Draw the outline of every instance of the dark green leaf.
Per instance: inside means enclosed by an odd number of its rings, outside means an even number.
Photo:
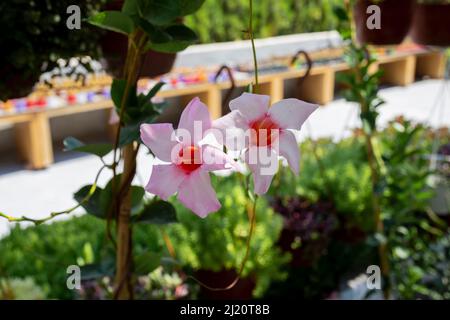
[[[82,142],[79,140],[73,137],[69,137],[65,139],[64,140],[64,151],[75,151],[92,154],[102,157],[109,153],[113,148],[114,147],[110,144],[91,144],[87,145]]]
[[[105,218],[106,214],[107,208],[102,198],[103,198],[104,190],[98,187],[96,189],[93,195],[89,199],[88,201],[82,202],[88,195],[92,185],[88,185],[83,187],[78,191],[74,194],[74,198],[78,203],[82,203],[81,206],[85,209],[87,213],[95,216],[99,218]]]
[[[150,273],[160,266],[161,262],[161,255],[157,253],[151,252],[145,252],[141,254],[136,256],[134,260],[135,266],[135,273],[139,275],[146,275]]]
[[[92,16],[88,18],[88,22],[92,24],[101,28],[120,33],[127,35],[131,33],[134,29],[133,20],[129,16],[122,12],[118,11],[103,11]]]
[[[189,15],[194,13],[202,6],[205,1],[206,0],[180,0],[180,6],[181,16],[184,16]]]
[[[139,0],[140,4],[141,16],[146,20],[151,23],[157,25],[163,26],[171,23],[177,18],[181,16],[181,13],[179,0],[163,0],[165,1],[157,0]]]
[[[120,133],[119,142],[119,146],[121,147],[131,143],[134,141],[136,141],[140,142],[140,128],[141,124],[146,123],[151,123],[155,120],[158,115],[154,110],[150,110],[147,112],[151,115],[149,115],[142,120],[140,120],[134,123],[128,125],[122,128]]]
[[[140,19],[139,22],[140,27],[144,30],[147,35],[148,35],[150,43],[165,43],[169,42],[173,40],[171,36],[160,28],[143,19]]]
[[[132,185],[131,188],[131,202],[132,214],[135,214],[143,209],[143,199],[145,192],[144,188],[140,186],[136,186]],[[114,188],[119,188],[122,177],[122,173],[116,176],[115,180],[112,178],[107,184],[104,189],[102,193],[102,203],[106,204],[106,210],[108,210],[108,206],[112,203],[113,195],[113,182],[116,181],[116,187]]]
[[[125,94],[126,84],[126,80],[122,79],[114,79],[112,84],[111,87],[111,99],[112,99],[117,110],[120,110],[122,102],[123,95]],[[129,90],[127,101],[125,102],[126,108],[135,107],[138,105],[137,101],[136,90],[136,86],[131,86]]]
[[[121,10],[122,12],[129,16],[138,15],[139,13],[139,11],[138,0],[125,0]]]
[[[152,89],[150,90],[149,91],[146,96],[145,95],[147,101],[153,98],[166,83],[164,82],[159,82],[155,85],[154,85]]]
[[[173,25],[165,29],[164,32],[168,34],[172,40],[170,41],[158,43],[149,43],[147,49],[151,49],[156,51],[163,52],[174,53],[186,49],[190,45],[197,41],[197,36],[193,30],[182,24],[176,24],[178,25]]]
[[[145,206],[143,210],[140,214],[133,217],[133,222],[155,224],[159,224],[157,225],[173,223],[177,222],[176,211],[174,207],[171,203],[165,201],[160,200],[149,203]]]
[[[107,276],[113,276],[115,271],[115,262],[113,258],[108,258],[97,264],[89,264],[81,267],[81,280],[85,281],[88,280],[93,280],[101,278]]]
[[[340,6],[334,6],[333,9],[333,11],[337,18],[342,22],[348,21],[349,19],[347,12],[344,7]]]
[[[131,197],[132,209],[130,213],[135,214],[141,211],[144,205],[143,200],[143,198],[145,194],[145,190],[143,187],[139,186],[132,186],[131,189]]]

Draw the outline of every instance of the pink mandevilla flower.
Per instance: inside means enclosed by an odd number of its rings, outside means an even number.
[[[178,191],[178,200],[203,219],[210,213],[218,210],[221,206],[211,185],[209,171],[227,169],[232,166],[232,160],[222,151],[210,145],[200,142],[211,128],[211,120],[207,107],[198,98],[194,98],[187,106],[182,113],[177,131],[174,131],[172,124],[168,123],[148,124],[142,124],[140,128],[142,141],[147,145],[156,157],[169,164],[162,164],[154,165],[150,179],[145,189],[149,192],[158,196],[165,200]],[[184,132],[183,136],[178,134]]]
[[[213,126],[221,131],[226,135],[230,128],[238,128],[249,137],[240,146],[230,145],[225,141],[228,148],[233,149],[242,148],[244,152],[243,157],[253,174],[254,192],[259,195],[265,194],[269,189],[272,179],[278,168],[278,155],[284,156],[294,173],[298,175],[300,154],[298,145],[294,133],[288,129],[300,130],[303,124],[312,113],[316,110],[318,106],[295,99],[284,99],[270,106],[270,96],[245,93],[229,103],[231,112],[223,117],[214,121]],[[272,170],[264,170],[267,164],[262,161],[262,154],[266,160],[271,160]]]

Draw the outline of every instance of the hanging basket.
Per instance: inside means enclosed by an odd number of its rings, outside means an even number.
[[[100,44],[103,54],[102,64],[104,68],[108,73],[117,78],[121,78],[128,48],[128,41],[126,36],[118,33],[108,31],[100,40]],[[140,68],[139,77],[144,77],[153,78],[161,75],[170,72],[175,62],[176,54],[174,53],[163,53],[150,50],[143,54],[142,60],[142,64]],[[113,10],[120,11],[124,2],[123,0],[113,0],[105,6],[105,10]]]
[[[424,45],[442,46],[446,47],[450,46],[450,3],[445,4],[416,4],[414,10],[414,15],[411,30],[411,36],[414,42]]]
[[[103,54],[103,59],[102,64],[106,71],[115,77],[121,78],[126,57],[128,42],[127,38],[122,34],[111,32],[107,32],[102,38],[100,43]],[[163,53],[150,50],[142,56],[142,64],[140,68],[139,76],[152,78],[170,72],[173,66],[176,57],[176,53]]]
[[[354,7],[354,20],[358,42],[376,45],[391,45],[400,44],[406,36],[411,26],[414,6],[414,0],[386,0],[378,2],[367,0],[358,0]],[[380,7],[381,17],[381,29],[369,29],[367,26],[367,20],[371,15],[367,13],[367,8],[372,5],[376,5]]]

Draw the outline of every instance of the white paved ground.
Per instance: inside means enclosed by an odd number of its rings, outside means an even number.
[[[14,216],[25,215],[36,218],[46,216],[52,211],[63,210],[75,204],[71,194],[82,186],[92,182],[98,169],[101,164],[97,158],[93,156],[68,157],[57,153],[57,162],[48,169],[39,171],[28,171],[10,161],[0,158],[0,211]],[[443,92],[443,81],[431,80],[418,82],[406,87],[393,87],[384,89],[380,92],[387,103],[380,110],[380,126],[398,115],[404,115],[406,118],[428,123],[436,127],[443,125],[450,126],[450,83]],[[299,137],[303,139],[311,134],[315,137],[321,136],[331,136],[338,139],[345,135],[347,129],[358,126],[356,106],[339,99],[320,109],[308,120],[309,124],[303,127]],[[151,157],[141,151],[138,161],[139,179],[135,182],[144,184],[150,175]],[[10,225],[0,218],[0,236],[7,234]],[[100,187],[109,180],[110,176],[104,174],[100,180]],[[438,107],[440,103],[440,113]]]

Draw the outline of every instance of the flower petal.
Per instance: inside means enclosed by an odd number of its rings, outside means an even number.
[[[244,153],[245,160],[253,174],[254,188],[254,192],[259,195],[265,194],[268,190],[272,181],[273,177],[278,170],[279,162],[277,153],[272,148],[268,147],[251,147]]]
[[[318,105],[307,103],[303,101],[296,99],[291,98],[289,99],[285,99],[273,104],[269,110],[269,114],[273,121],[275,121],[281,128],[286,129],[294,129],[299,130],[308,117],[317,109]]]
[[[175,165],[170,164],[168,165],[153,165],[152,173],[149,181],[145,189],[150,193],[154,194],[160,197],[165,200],[176,192],[177,192],[182,182],[187,178],[186,174]]]
[[[205,131],[211,128],[211,120],[209,112],[207,106],[203,103],[202,103],[198,97],[194,97],[189,103],[183,111],[181,115],[177,131],[177,135],[179,134],[183,135],[188,133],[190,136],[190,141],[183,141],[184,144],[197,144],[203,137]],[[180,131],[180,129],[187,131],[186,133]]]
[[[238,166],[232,157],[225,153],[221,150],[215,147],[208,145],[202,145],[202,169],[209,171],[232,169],[238,170]]]
[[[209,174],[205,170],[199,169],[190,174],[183,182],[180,187],[178,195],[178,200],[200,217],[205,218],[208,214],[219,210],[221,206],[218,200],[215,192],[211,185]]]
[[[237,110],[241,113],[248,123],[250,123],[263,117],[267,112],[269,108],[270,101],[270,97],[266,95],[253,94],[249,93],[244,93],[236,99],[231,100],[229,106],[231,110]]]
[[[248,140],[245,134],[249,127],[246,119],[242,115],[239,111],[233,110],[226,115],[212,122],[212,129],[211,131],[219,144],[224,145],[230,150],[241,150],[245,148],[248,144]]]
[[[279,137],[279,154],[287,159],[289,165],[294,174],[298,174],[299,170],[300,154],[299,147],[294,134],[290,131],[286,130],[281,130]]]
[[[156,157],[164,161],[171,162],[171,154],[173,149],[178,143],[175,139],[174,130],[172,124],[168,123],[159,123],[155,124],[143,124],[140,126],[141,138],[145,145],[147,145]]]

